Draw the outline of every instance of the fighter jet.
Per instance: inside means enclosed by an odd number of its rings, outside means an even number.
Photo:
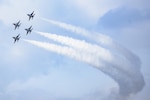
[[[25,29],[27,31],[26,35],[28,35],[28,33],[31,33],[32,29],[33,31],[32,24],[29,28]]]
[[[15,25],[15,30],[20,27],[21,23],[20,24],[20,19],[17,23],[13,23],[14,27]]]
[[[32,17],[32,20],[35,14],[34,13],[34,10],[31,14],[27,14],[29,17],[29,22]]]
[[[14,44],[17,40],[17,43],[20,38],[21,37],[19,33],[16,37],[12,37],[14,40]]]

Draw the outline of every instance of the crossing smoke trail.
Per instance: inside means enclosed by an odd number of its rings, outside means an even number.
[[[99,43],[104,44],[102,45],[107,46],[112,49],[112,48],[117,52],[117,56],[109,50],[101,47],[101,46],[93,44],[88,43],[84,41],[79,40],[67,37],[63,37],[58,35],[53,34],[49,34],[41,32],[37,32],[37,33],[46,37],[62,44],[64,45],[62,46],[37,41],[29,40],[25,40],[25,41],[35,45],[43,48],[72,58],[89,64],[94,67],[101,70],[103,72],[108,75],[115,80],[118,84],[120,88],[119,94],[117,96],[115,100],[127,100],[128,97],[141,91],[144,86],[144,80],[142,75],[140,71],[140,61],[138,57],[128,50],[119,45],[113,41],[110,37],[100,34],[96,34],[96,36],[90,35],[92,34],[88,31],[79,27],[56,21],[44,19],[45,20],[51,23],[63,28],[72,32],[74,32],[89,38],[95,40]]]

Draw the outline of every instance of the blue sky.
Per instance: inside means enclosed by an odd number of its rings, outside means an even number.
[[[140,74],[144,77],[145,85],[143,89],[136,94],[127,99],[128,98],[123,98],[123,100],[149,100],[150,85],[149,62],[150,40],[149,42],[150,32],[149,28],[150,24],[150,9],[148,0],[113,0],[115,1],[107,0],[73,0],[71,1],[67,0],[61,1],[63,0],[28,0],[24,1],[16,0],[0,0],[0,46],[0,99],[3,100],[72,100],[110,100],[110,98],[115,98],[112,100],[118,100],[114,96],[119,91],[119,87],[118,83],[113,78],[99,70],[86,63],[64,55],[58,53],[43,49],[26,42],[22,40],[25,39],[35,40],[39,41],[53,43],[58,45],[62,45],[52,40],[46,38],[33,32],[27,36],[26,35],[24,29],[25,28],[33,25],[34,30],[43,32],[54,33],[58,35],[68,36],[72,38],[80,40],[84,40],[88,43],[95,45],[97,43],[89,38],[82,36],[82,34],[76,34],[66,29],[59,27],[41,19],[44,18],[61,22],[67,23],[71,25],[80,27],[92,33],[101,33],[112,38],[115,41],[131,51],[141,59],[141,64],[134,68],[136,70],[140,66]],[[34,10],[36,14],[34,20],[28,21],[27,13],[30,13]],[[18,30],[14,30],[12,23],[16,22],[21,19],[21,26]],[[21,38],[18,43],[14,44],[12,37],[17,35],[19,33],[21,34]],[[132,66],[127,66],[127,72],[130,72]],[[107,48],[113,53],[114,53],[112,46]],[[132,63],[136,66],[136,62],[133,59]],[[121,53],[116,53],[119,58]],[[100,59],[103,59],[108,56],[104,54],[104,57]],[[107,49],[106,45],[101,47],[103,47]],[[95,52],[96,57],[97,52]],[[125,60],[122,61],[126,62]]]

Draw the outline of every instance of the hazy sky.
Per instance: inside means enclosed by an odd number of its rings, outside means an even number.
[[[92,67],[91,65],[107,64],[105,66],[116,64],[118,64],[117,62],[122,61],[123,66],[116,65],[120,67],[115,69],[118,70],[128,71],[123,74],[119,71],[115,76],[116,78],[125,76],[129,73],[132,75],[140,75],[144,76],[145,85],[143,89],[136,94],[132,94],[129,98],[124,98],[123,100],[150,100],[150,76],[149,69],[150,61],[149,63],[150,45],[150,11],[149,0],[73,0],[28,0],[24,1],[18,0],[0,0],[0,71],[0,100],[108,100],[118,100],[114,96],[118,93],[119,87],[118,82],[112,79],[111,75],[107,75],[100,70]],[[57,53],[61,51],[65,53],[65,50],[58,50],[58,52],[44,49],[26,42],[23,39],[35,40],[48,43],[52,43],[63,47],[63,44],[44,37],[34,32],[26,36],[25,28],[27,28],[32,25],[34,31],[38,31],[57,34],[59,36],[65,36],[75,39],[74,44],[77,44],[77,40],[79,40],[79,46],[88,48],[76,48],[72,50],[77,50],[78,52],[75,51],[75,57],[71,57],[72,53],[68,56],[62,53]],[[123,58],[129,55],[120,56],[120,53],[113,51],[113,48],[100,45],[95,42],[99,39],[91,40],[94,33],[102,34],[109,37],[132,52],[141,59],[141,65],[134,59],[120,60],[119,57]],[[66,25],[67,29],[48,21],[42,20],[42,18],[53,21],[53,20],[62,23],[66,23],[73,26],[71,28],[77,26],[81,31],[76,31],[75,27],[72,32]],[[117,56],[113,63],[113,64],[109,64],[103,63],[110,57],[105,53],[108,49],[111,53]],[[34,20],[28,21],[27,14],[32,12],[34,10],[36,14]],[[21,27],[15,31],[12,23],[16,22],[21,19]],[[21,34],[21,38],[19,42],[14,44],[12,37],[20,33]],[[87,32],[93,33],[91,37],[87,37],[82,34],[82,28]],[[95,45],[99,45],[100,47],[104,47],[104,53],[98,52]],[[101,57],[98,63],[95,63],[96,57]],[[86,62],[80,57],[89,57]],[[129,82],[128,78],[120,80],[126,80],[127,84],[133,82]],[[132,65],[125,64],[128,60]],[[92,51],[93,55],[89,55]],[[126,85],[124,85],[125,89]]]

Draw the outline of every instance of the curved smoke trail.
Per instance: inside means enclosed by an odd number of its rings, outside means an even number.
[[[111,75],[113,72],[106,71],[105,73],[107,73],[109,75],[118,82],[118,83],[120,87],[120,93],[123,95],[127,95],[134,94],[142,90],[145,84],[144,79],[140,70],[141,64],[141,62],[139,58],[134,54],[130,51],[120,45],[114,41],[109,37],[103,34],[97,33],[92,33],[80,27],[74,26],[70,24],[68,24],[61,22],[53,20],[46,19],[42,19],[52,24],[67,30],[84,36],[94,40],[99,43],[105,46],[107,46],[111,48],[112,50],[112,48],[116,51],[119,56],[121,55],[121,58],[125,60],[125,62],[124,63],[122,62],[122,66],[116,66],[112,67],[115,68],[119,67],[119,68],[124,70],[125,69],[129,72],[130,72],[130,75],[128,75],[128,73],[125,73],[123,74],[129,77],[125,78],[121,78],[123,79],[118,78],[118,75],[122,75],[122,73],[114,75],[113,76]],[[129,63],[125,66],[123,66],[127,61]],[[128,79],[130,79],[131,78],[130,82]]]
[[[64,36],[62,36],[54,34],[47,33],[41,32],[35,32],[37,33],[48,38],[60,43],[64,45],[67,45],[75,49],[81,53],[79,54],[88,53],[84,55],[88,55],[90,52],[92,56],[93,54],[96,59],[100,59],[105,64],[102,64],[106,66],[101,66],[93,64],[91,64],[96,62],[93,62],[89,64],[93,66],[94,66],[110,76],[119,83],[121,90],[120,88],[120,93],[124,95],[127,95],[131,93],[136,93],[136,91],[140,91],[140,87],[144,84],[141,82],[143,82],[142,78],[143,78],[141,74],[138,73],[140,73],[137,69],[133,69],[134,67],[136,67],[127,60],[125,60],[120,57],[116,55],[113,55],[110,51],[95,44],[91,44],[84,41],[79,40]],[[137,84],[138,88],[136,86]],[[130,88],[130,89],[127,88],[131,87]],[[131,67],[133,66],[133,68]]]
[[[79,27],[78,27],[68,24],[52,20],[43,19],[55,25],[75,33],[77,33],[84,36],[94,40],[99,43],[105,46],[108,46],[109,50],[98,45],[88,43],[84,41],[79,40],[68,37],[58,35],[54,34],[49,34],[41,32],[37,32],[37,33],[55,41],[68,46],[60,46],[52,44],[46,43],[30,40],[25,40],[28,42],[38,46],[57,53],[68,56],[77,60],[82,61],[91,65],[96,68],[101,70],[103,72],[108,75],[115,80],[118,84],[120,88],[119,94],[117,98],[119,98],[116,100],[126,100],[129,95],[135,94],[142,90],[144,86],[144,80],[142,74],[140,70],[141,63],[139,58],[134,54],[125,48],[121,46],[115,42],[109,37],[105,35],[96,33],[93,33],[96,35],[91,35],[91,32],[88,31]],[[109,51],[113,49],[115,50],[113,51]],[[54,50],[53,46],[54,47],[56,48]]]
[[[128,60],[131,64],[133,60],[133,64],[134,63],[132,67],[130,67],[130,69],[133,67],[136,67],[132,69],[135,69],[140,70],[141,62],[139,58],[134,54],[130,51],[125,48],[110,38],[110,37],[103,34],[98,33],[94,32],[92,32],[92,33],[87,30],[80,27],[75,26],[70,24],[65,23],[53,20],[49,20],[49,19],[42,18],[42,20],[46,21],[52,24],[64,29],[80,35],[84,36],[97,42],[100,44],[105,45],[103,46],[107,46],[117,52],[117,55],[118,53],[120,57],[121,56],[127,60]],[[128,67],[127,65],[126,67]]]

